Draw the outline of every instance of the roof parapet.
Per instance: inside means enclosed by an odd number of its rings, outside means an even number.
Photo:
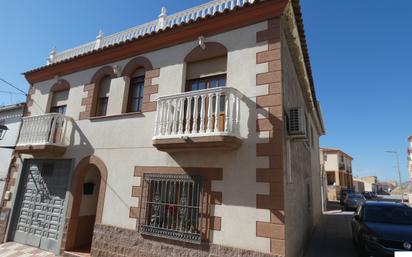
[[[165,7],[162,7],[161,12],[157,20],[152,21],[111,35],[104,37],[102,31],[95,40],[71,49],[58,53],[54,47],[47,60],[47,65],[51,65],[81,55],[103,48],[115,45],[144,36],[148,34],[183,24],[210,16],[213,16],[219,13],[223,13],[227,9],[232,10],[238,7],[242,7],[246,4],[253,4],[256,0],[215,0],[210,2],[167,16],[167,11]]]

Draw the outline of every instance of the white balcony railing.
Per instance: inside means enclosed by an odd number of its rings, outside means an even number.
[[[218,13],[222,13],[226,10],[232,10],[237,7],[242,7],[247,3],[251,4],[255,2],[255,0],[215,0],[168,16],[167,17],[165,8],[162,9],[162,12],[158,19],[114,34],[103,38],[102,34],[97,37],[95,41],[90,42],[71,49],[58,53],[53,50],[48,60],[48,64],[55,63],[99,49],[117,44],[143,36],[159,30],[174,27],[172,26],[188,23],[207,16],[213,16]]]
[[[24,117],[22,121],[22,126],[17,146],[46,145],[67,146],[66,136],[68,125],[70,118],[61,114],[53,113],[48,114],[36,116]]]
[[[154,135],[154,139],[177,138],[188,136],[189,137],[224,135],[239,137],[240,106],[240,102],[242,95],[238,90],[228,87],[215,88],[188,92],[172,95],[159,97],[157,102],[158,104]]]

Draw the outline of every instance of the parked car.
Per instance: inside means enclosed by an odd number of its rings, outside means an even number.
[[[350,189],[341,189],[340,196],[340,205],[342,206],[344,205],[344,201],[346,197],[347,194],[353,193],[354,192]]]
[[[353,240],[359,251],[362,256],[394,256],[395,251],[412,251],[412,208],[405,204],[392,202],[384,202],[368,201],[359,206],[352,219],[352,234]]]
[[[377,199],[377,194],[373,192],[368,192],[364,191],[363,193],[362,191],[362,195],[364,195],[364,197],[368,200],[373,200]]]
[[[361,194],[356,194],[348,193],[344,201],[344,210],[355,210],[357,209],[359,205],[363,204],[366,200],[364,196]]]

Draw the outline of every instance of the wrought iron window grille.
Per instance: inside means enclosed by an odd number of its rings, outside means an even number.
[[[139,229],[141,234],[192,243],[200,244],[202,239],[202,220],[201,216],[202,198],[202,180],[200,176],[160,174],[144,174],[142,181],[141,205],[139,219]]]

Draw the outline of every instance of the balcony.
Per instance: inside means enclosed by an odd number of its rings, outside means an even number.
[[[153,140],[153,145],[159,150],[168,152],[185,151],[196,149],[217,149],[232,150],[238,148],[242,143],[240,136],[239,126],[240,116],[240,102],[243,96],[240,92],[233,88],[227,87],[222,87],[188,92],[173,95],[158,97],[158,109],[156,118],[155,129]]]
[[[64,154],[68,145],[66,137],[67,130],[70,119],[69,117],[55,113],[49,113],[51,114],[40,115],[38,116],[24,117],[22,121],[22,125],[20,134],[16,149],[17,152],[36,155],[37,154],[46,154],[56,156],[60,156]]]

